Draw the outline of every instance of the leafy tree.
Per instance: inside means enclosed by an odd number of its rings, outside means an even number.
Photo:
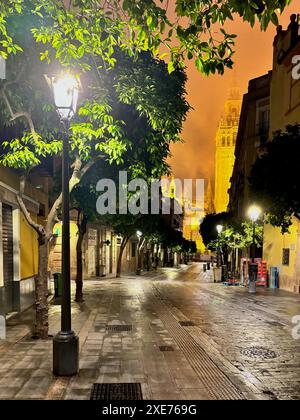
[[[185,115],[189,108],[184,98],[185,74],[178,70],[166,78],[167,71],[166,64],[152,59],[148,56],[142,56],[145,79],[137,78],[135,87],[136,91],[132,91],[133,98],[127,94],[128,87],[121,64],[125,58],[120,58],[120,62],[108,76],[105,67],[91,70],[87,80],[87,71],[82,79],[84,87],[77,118],[71,123],[71,152],[72,174],[70,180],[70,192],[99,159],[107,159],[110,163],[123,164],[126,150],[133,150],[134,154],[127,157],[127,162],[137,174],[143,172],[145,164],[141,167],[140,163],[143,159],[146,150],[148,157],[147,166],[153,168],[153,176],[165,173],[168,168],[164,161],[169,152],[170,141],[177,140]],[[20,193],[17,198],[20,206],[28,222],[38,234],[39,246],[39,270],[36,282],[36,335],[45,338],[48,332],[47,281],[48,244],[53,235],[53,228],[60,210],[62,197],[61,192],[54,198],[45,226],[37,224],[32,218],[26,207],[23,196],[27,178],[32,174],[51,157],[60,155],[62,147],[62,137],[60,133],[59,123],[46,87],[43,75],[49,72],[50,66],[45,60],[40,62],[39,51],[34,48],[35,42],[32,37],[24,38],[24,31],[32,26],[32,22],[25,13],[13,18],[9,27],[21,46],[24,54],[10,55],[7,64],[11,80],[2,82],[0,93],[1,108],[0,113],[1,126],[10,127],[6,132],[6,138],[1,137],[3,152],[1,159],[2,164],[21,170],[21,178]],[[165,103],[165,96],[159,96],[158,78],[163,78],[164,83],[169,89],[168,104]],[[131,58],[131,65],[127,69],[129,80],[142,72]],[[139,82],[143,83],[142,88],[147,90],[147,102],[135,93],[140,90]],[[136,122],[136,128],[128,118],[128,124],[117,117],[126,114]],[[137,147],[137,140],[142,145],[141,130],[144,129],[146,148]],[[173,96],[174,88],[177,95]],[[116,50],[116,56],[121,53]],[[121,107],[123,97],[125,102]]]
[[[232,270],[234,270],[236,266],[235,255],[236,250],[248,249],[252,246],[254,241],[256,247],[260,248],[262,246],[263,236],[263,224],[256,224],[255,231],[255,236],[253,239],[253,225],[251,222],[233,223],[233,220],[231,220],[231,224],[227,224],[224,228],[222,232],[218,234],[217,238],[213,240],[208,244],[208,248],[213,251],[221,253],[222,264],[227,265],[228,256],[231,252],[232,258]]]
[[[208,247],[211,242],[217,240],[218,236],[217,228],[216,230],[217,225],[221,225],[225,228],[228,224],[230,224],[232,218],[230,214],[225,212],[222,212],[222,213],[215,214],[217,213],[208,214],[206,215],[200,225],[200,233],[202,237],[203,242],[206,247]]]
[[[299,177],[300,157],[300,124],[286,126],[286,131],[276,131],[272,141],[266,143],[264,153],[257,160],[252,168],[249,180],[253,197],[260,203],[267,214],[266,221],[274,226],[281,227],[282,233],[288,232],[293,216],[300,220],[300,186]]]

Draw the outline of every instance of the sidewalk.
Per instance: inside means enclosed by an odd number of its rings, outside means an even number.
[[[259,290],[256,296],[250,296],[245,288],[229,287],[205,282],[200,263],[189,267],[178,269],[163,269],[140,277],[132,276],[119,279],[100,279],[85,281],[84,286],[85,303],[72,303],[73,328],[80,338],[80,373],[74,378],[55,378],[52,374],[52,339],[44,341],[31,340],[29,333],[33,315],[32,309],[8,322],[6,342],[0,342],[0,399],[89,399],[93,383],[140,383],[144,399],[300,399],[300,340],[293,340],[291,334],[291,317],[300,313],[300,296],[278,291]],[[60,306],[50,305],[50,334],[54,335],[60,328]],[[254,358],[248,351],[251,346],[267,348],[275,353],[275,359]],[[124,325],[128,331],[116,331]]]

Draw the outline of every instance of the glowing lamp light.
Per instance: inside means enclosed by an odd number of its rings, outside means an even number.
[[[218,234],[221,234],[223,230],[223,226],[221,225],[217,225],[216,227]]]
[[[80,80],[74,75],[68,72],[69,73],[63,73],[55,76],[45,77],[53,93],[55,106],[59,115],[62,120],[70,121],[76,112],[77,106],[80,87]]]
[[[256,222],[259,218],[262,212],[262,210],[258,207],[259,206],[253,205],[249,208],[248,213],[248,215],[252,222]]]
[[[142,232],[138,230],[136,233],[137,237],[140,238],[142,237]]]

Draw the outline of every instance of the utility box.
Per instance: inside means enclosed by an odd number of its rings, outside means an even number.
[[[220,283],[222,280],[222,268],[220,267],[215,267],[213,268],[213,272],[214,282],[216,283]]]

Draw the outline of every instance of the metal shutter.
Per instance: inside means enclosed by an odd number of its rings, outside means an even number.
[[[3,252],[3,267],[4,285],[7,286],[13,281],[13,273],[14,269],[13,256],[13,224],[12,211],[12,207],[3,203],[2,206],[2,230]]]

